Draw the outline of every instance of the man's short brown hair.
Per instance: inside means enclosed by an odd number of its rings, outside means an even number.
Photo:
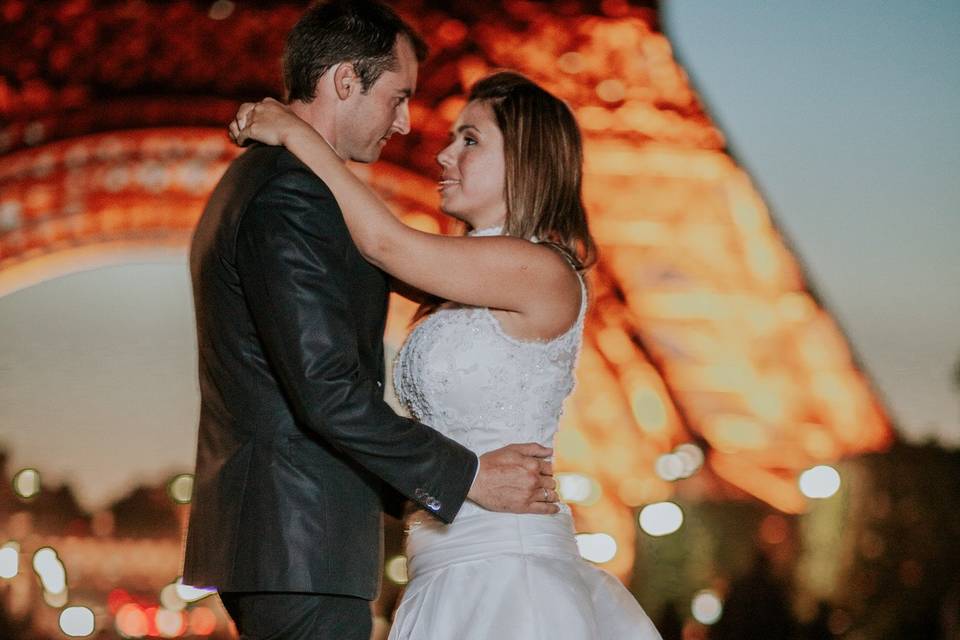
[[[283,77],[288,101],[310,102],[315,98],[317,81],[330,67],[343,62],[352,63],[360,80],[363,93],[368,91],[384,72],[398,68],[395,46],[398,36],[406,37],[413,47],[419,63],[427,57],[427,46],[421,37],[388,6],[374,0],[329,0],[315,4],[305,12],[288,35],[283,56]]]

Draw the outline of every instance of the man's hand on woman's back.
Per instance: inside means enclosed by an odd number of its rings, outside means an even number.
[[[549,459],[553,454],[553,450],[534,443],[508,445],[480,456],[478,473],[467,497],[490,511],[547,514],[557,513],[559,509],[556,503],[559,499],[556,489],[557,485],[553,475],[552,463]]]

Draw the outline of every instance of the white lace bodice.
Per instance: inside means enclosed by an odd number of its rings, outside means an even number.
[[[581,343],[587,302],[586,290],[581,279],[581,307],[576,322],[562,335],[547,341],[522,340],[508,336],[489,309],[472,307],[444,308],[427,317],[413,329],[398,354],[394,366],[394,383],[397,397],[414,417],[467,447],[479,455],[512,443],[533,442],[552,447],[563,403],[574,386],[574,370]]]

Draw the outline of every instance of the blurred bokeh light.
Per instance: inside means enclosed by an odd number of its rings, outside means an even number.
[[[60,627],[64,634],[70,637],[86,637],[92,635],[95,630],[95,617],[93,611],[86,607],[78,606],[64,608],[60,615],[59,622]]]
[[[671,502],[661,502],[646,505],[642,508],[639,515],[639,523],[642,530],[652,536],[663,536],[676,532],[683,525],[683,512],[679,506]]]
[[[23,469],[16,474],[13,479],[13,483],[14,489],[18,496],[24,499],[30,499],[36,496],[41,490],[40,475],[36,469]]]
[[[825,465],[819,465],[805,471],[800,475],[799,484],[801,490],[806,497],[817,499],[824,499],[833,496],[840,489],[841,483],[841,479],[839,473],[832,467]]]
[[[171,498],[179,504],[188,504],[191,499],[194,479],[192,474],[180,474],[173,478],[169,483],[168,488]]]
[[[590,561],[599,564],[606,563],[613,559],[617,552],[617,545],[615,539],[607,533],[581,533],[576,536],[576,542],[581,556]]]
[[[720,598],[714,591],[708,590],[703,590],[695,594],[690,608],[695,619],[702,624],[711,625],[717,622],[722,615],[722,602]]]

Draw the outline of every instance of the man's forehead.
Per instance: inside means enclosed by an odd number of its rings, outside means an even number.
[[[419,63],[412,45],[406,37],[399,37],[397,44],[397,54],[399,65],[399,75],[403,77],[406,84],[411,91],[415,89],[417,79]]]
[[[418,75],[418,62],[411,46],[404,38],[399,38],[395,50],[397,63],[396,68],[384,71],[374,84],[374,90],[386,92],[392,95],[402,95],[411,96],[415,93]]]

